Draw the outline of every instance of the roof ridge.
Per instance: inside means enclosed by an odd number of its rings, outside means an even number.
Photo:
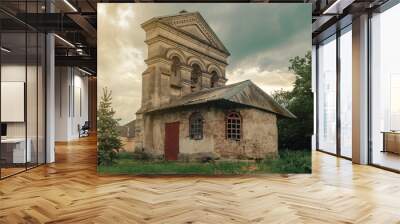
[[[251,107],[273,113],[284,117],[293,118],[297,118],[292,113],[273,99],[269,94],[265,92],[250,80],[245,80],[234,84],[214,88],[212,89],[202,90],[177,98],[165,105],[160,105],[160,107],[146,110],[142,109],[138,112],[151,112],[174,108],[178,107],[182,107],[199,104],[209,103],[218,101],[222,101]]]

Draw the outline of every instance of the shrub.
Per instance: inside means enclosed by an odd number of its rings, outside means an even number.
[[[268,155],[264,160],[265,164],[271,167],[271,172],[278,173],[311,173],[312,168],[311,165],[311,150],[281,150],[278,157],[274,158]]]
[[[155,157],[151,154],[144,151],[136,151],[132,154],[132,158],[136,160],[147,161],[151,161],[155,159]]]

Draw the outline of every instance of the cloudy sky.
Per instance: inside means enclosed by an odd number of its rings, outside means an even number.
[[[123,124],[135,118],[135,112],[139,109],[141,100],[141,74],[146,68],[144,61],[147,56],[147,49],[145,43],[145,32],[141,29],[140,24],[154,17],[175,14],[184,9],[190,12],[199,11],[230,52],[226,74],[228,84],[250,79],[268,93],[281,89],[291,89],[295,78],[294,74],[288,71],[289,59],[296,56],[304,56],[311,48],[311,9],[310,4],[267,4],[261,3],[245,4],[197,4],[191,3],[181,4],[118,3],[120,4],[99,3],[98,8],[98,73],[99,97],[102,93],[102,88],[106,86],[113,91],[113,107],[117,111],[116,117],[120,117]]]

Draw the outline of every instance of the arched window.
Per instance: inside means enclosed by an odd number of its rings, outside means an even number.
[[[172,59],[171,71],[174,76],[178,76],[180,71],[179,70],[181,63],[178,57],[177,56],[173,56]]]
[[[240,114],[237,112],[229,112],[226,116],[225,123],[226,121],[226,139],[234,140],[236,141],[240,141],[242,136],[242,120]]]
[[[192,84],[194,84],[198,83],[198,82],[201,77],[202,72],[200,66],[197,64],[193,64],[192,67],[191,78]]]
[[[211,74],[211,88],[217,87],[218,79],[219,79],[218,75],[216,71],[212,71]]]
[[[193,112],[189,118],[189,135],[191,139],[199,140],[203,138],[203,119],[202,115],[198,112]]]

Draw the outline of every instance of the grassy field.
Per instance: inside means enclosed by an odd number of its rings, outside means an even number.
[[[310,150],[300,150],[296,151],[285,150],[280,151],[279,156],[274,158],[266,158],[258,162],[246,161],[214,161],[205,163],[197,162],[162,161],[160,160],[147,161],[135,160],[132,154],[127,152],[120,153],[115,164],[111,166],[99,166],[97,171],[101,174],[130,174],[134,175],[147,174],[180,174],[217,175],[259,174],[272,173],[311,173],[311,154]]]

